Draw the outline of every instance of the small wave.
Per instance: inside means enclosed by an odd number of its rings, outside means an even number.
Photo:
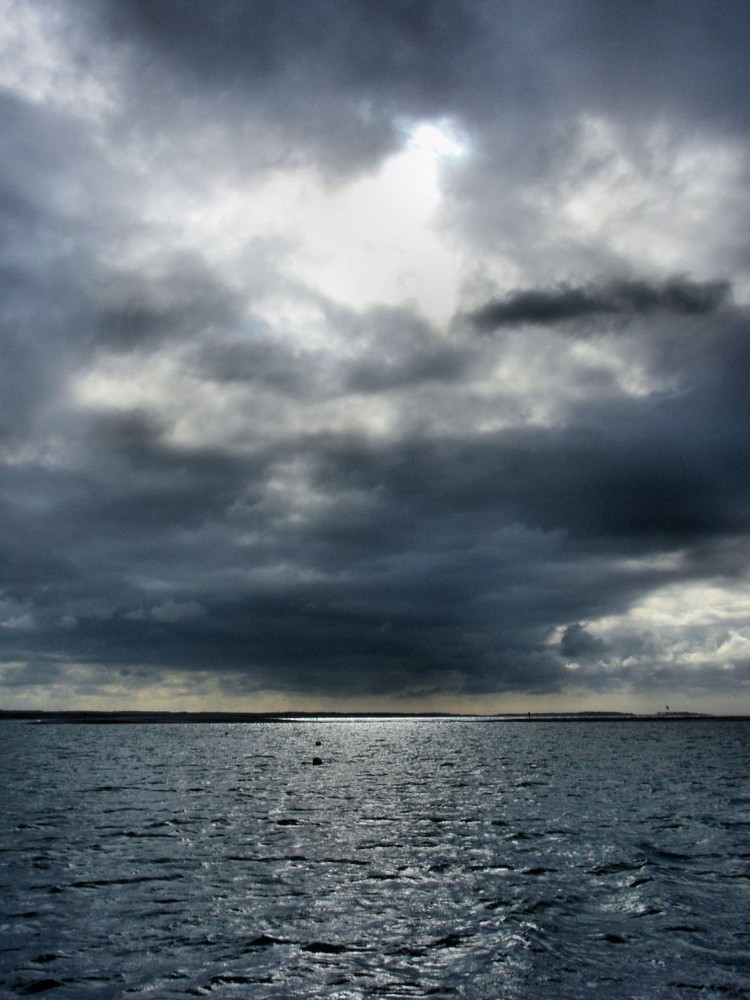
[[[213,976],[209,981],[211,986],[226,985],[247,985],[253,983],[253,979],[244,975],[233,973],[223,973]]]
[[[60,980],[49,978],[37,980],[21,986],[17,989],[21,995],[29,995],[36,994],[48,991],[64,985]]]
[[[398,948],[388,953],[390,954],[412,958],[422,958],[426,953],[426,948],[416,945],[400,945]]]
[[[642,908],[630,910],[627,915],[633,919],[637,919],[645,917],[662,915],[665,911],[655,906],[647,906]]]
[[[723,994],[743,1000],[747,995],[745,990],[729,984],[706,983],[700,982],[673,981],[668,984],[682,991],[687,990],[693,990],[703,995],[709,996],[714,993]]]
[[[176,831],[173,833],[161,833],[142,831],[129,830],[110,834],[111,837],[121,837],[139,839],[158,839],[171,838],[178,835]]]
[[[632,880],[628,883],[628,888],[636,888],[654,881],[653,876],[642,876],[644,877],[639,877]]]
[[[175,874],[160,876],[143,875],[111,879],[85,880],[76,881],[69,884],[69,888],[84,889],[90,889],[105,888],[110,886],[136,884],[155,882],[169,882],[174,880],[184,878],[180,873]]]
[[[626,944],[628,941],[628,937],[619,933],[611,932],[606,932],[596,935],[596,940],[612,944]]]
[[[696,859],[695,855],[688,854],[664,849],[645,841],[636,846],[651,858],[673,861],[692,861]]]
[[[300,854],[278,855],[255,855],[234,854],[223,857],[225,861],[249,863],[257,863],[268,864],[290,862],[305,862],[309,860],[307,856]]]
[[[511,866],[504,864],[493,864],[473,864],[467,866],[467,870],[473,872],[495,872],[506,873],[514,870]]]
[[[646,862],[642,859],[638,860],[627,860],[611,862],[612,863],[598,865],[590,870],[590,874],[597,875],[601,875],[618,874],[622,872],[642,870],[646,866]]]
[[[530,914],[534,914],[540,911],[552,908],[559,905],[559,901],[557,900],[540,899],[533,902],[526,907],[526,912]]]
[[[323,954],[339,954],[348,950],[345,945],[338,943],[322,941],[312,941],[302,947],[302,951]]]
[[[263,933],[249,942],[244,946],[248,949],[257,949],[271,947],[275,945],[287,944],[290,943],[288,939],[279,938],[265,933]]]
[[[486,903],[484,909],[492,911],[502,908],[506,908],[510,909],[513,905],[512,901],[502,898]]]
[[[428,947],[433,948],[451,948],[460,947],[464,939],[459,933],[450,933],[429,943]]]

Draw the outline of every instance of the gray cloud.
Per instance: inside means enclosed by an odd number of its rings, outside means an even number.
[[[720,281],[698,283],[677,276],[659,285],[643,280],[619,280],[600,286],[564,286],[551,290],[531,289],[512,292],[502,300],[492,301],[470,314],[469,318],[480,331],[489,331],[503,327],[527,324],[552,325],[599,316],[640,316],[659,311],[687,316],[701,316],[715,311],[727,297],[730,289],[728,282]]]
[[[586,659],[594,655],[602,653],[606,648],[605,643],[589,632],[582,623],[573,623],[564,629],[560,642],[560,651],[561,655],[575,659],[580,658]]]
[[[347,324],[361,344],[361,354],[351,364],[345,374],[345,386],[353,392],[374,393],[392,388],[414,387],[424,382],[450,383],[461,379],[469,362],[468,353],[464,345],[449,341],[418,316],[405,309],[390,309],[377,308],[369,310],[360,320],[349,320]]]
[[[159,262],[165,272],[156,280],[138,273],[130,274],[107,273],[101,302],[94,320],[96,341],[111,350],[125,351],[137,348],[153,348],[162,339],[173,337],[188,338],[210,333],[212,329],[235,325],[239,321],[238,296],[213,276],[197,255],[183,254],[168,262]]]
[[[698,625],[680,635],[633,625],[628,613],[654,595],[702,585],[744,587],[750,549],[750,432],[746,233],[748,6],[669,3],[614,9],[610,3],[369,2],[106,2],[53,5],[26,0],[47,27],[58,87],[38,85],[31,65],[0,94],[0,646],[6,687],[42,692],[79,682],[76,697],[95,697],[111,683],[131,693],[177,671],[192,684],[209,674],[230,698],[271,691],[293,698],[517,694],[567,697],[575,685],[593,697],[627,690],[746,691],[748,666],[741,649],[723,673],[711,657],[727,636]],[[357,175],[370,177],[422,121],[449,122],[465,140],[465,154],[434,167],[441,198],[432,223],[456,260],[456,321],[440,323],[418,301],[338,302],[307,277],[312,254],[296,227],[304,184],[335,194]],[[689,643],[698,666],[688,678],[679,661],[679,642]],[[277,232],[275,212],[290,212],[288,230]]]

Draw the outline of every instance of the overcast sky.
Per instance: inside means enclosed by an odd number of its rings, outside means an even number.
[[[750,4],[745,0],[241,0],[0,0],[0,706],[209,709],[311,708],[493,711],[597,708],[750,712],[750,71]]]

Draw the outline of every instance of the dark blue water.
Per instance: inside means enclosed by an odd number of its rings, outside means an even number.
[[[560,723],[399,721],[232,725],[41,725],[0,722],[0,998],[43,992],[56,998],[175,997],[630,997],[747,997],[750,986],[750,723],[709,721]]]

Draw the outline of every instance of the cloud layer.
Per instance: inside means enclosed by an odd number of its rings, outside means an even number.
[[[750,409],[747,59],[750,13],[745,3],[668,3],[616,10],[602,2],[508,4],[475,0],[214,3],[4,0],[0,84],[0,688],[4,705],[157,707],[382,706],[477,708],[656,706],[735,710],[746,702],[750,677]]]

